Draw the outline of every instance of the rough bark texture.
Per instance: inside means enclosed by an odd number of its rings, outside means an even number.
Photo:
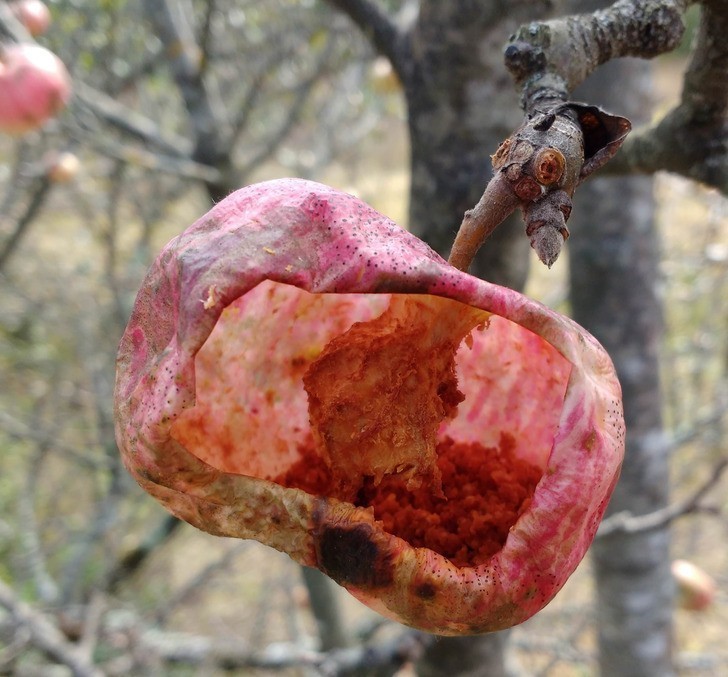
[[[591,13],[576,14],[545,22],[532,22],[520,28],[513,36],[505,53],[507,66],[522,91],[523,106],[529,111],[564,98],[599,65],[617,57],[632,56],[651,58],[675,48],[681,39],[684,28],[682,15],[690,3],[686,0],[621,0]],[[724,37],[728,28],[728,0],[702,0],[701,5],[701,22],[693,47],[691,62],[685,75],[681,101],[658,122],[631,137],[616,162],[610,163],[610,173],[647,173],[666,169],[706,183],[728,193],[728,51]]]
[[[550,99],[556,92],[559,98],[565,98],[601,64],[618,57],[635,56],[650,58],[673,49],[678,45],[684,30],[682,14],[687,4],[686,0],[620,0],[607,8],[594,10],[594,3],[571,3],[572,8],[590,13],[562,17],[548,22],[534,23],[522,27],[513,37],[506,53],[507,63],[518,85],[522,87],[524,107],[529,110],[545,96]],[[603,7],[610,3],[598,3]]]
[[[651,172],[661,169],[666,169],[719,188],[724,193],[728,193],[728,62],[728,42],[725,38],[728,27],[728,0],[711,0],[703,3],[700,23],[695,41],[694,55],[686,74],[680,103],[654,126],[637,135],[627,143],[622,160],[615,168],[641,172]]]
[[[417,665],[417,677],[440,677],[444,675],[451,675],[461,677],[507,677],[516,673],[514,667],[510,665],[507,655],[508,632],[502,632],[478,638],[470,637],[449,638],[439,639],[426,647],[424,655]]]
[[[513,127],[514,112],[505,87],[500,87],[498,61],[485,44],[505,24],[496,20],[506,9],[494,3],[492,16],[481,5],[479,18],[466,10],[469,3],[422,3],[418,21],[406,38],[411,59],[395,63],[405,88],[409,109],[412,146],[412,199],[410,212],[412,228],[442,252],[452,240],[452,217],[477,202],[490,167],[482,149],[495,146]],[[580,212],[594,215],[588,237],[573,238],[573,301],[575,314],[611,349],[622,374],[629,415],[631,456],[615,506],[641,513],[663,506],[667,500],[666,451],[661,431],[659,388],[657,381],[657,345],[660,334],[660,309],[654,291],[658,260],[649,199],[649,181],[624,181],[620,185],[583,187]],[[637,53],[648,57],[675,47],[682,32],[683,2],[638,3],[623,0],[604,12],[544,25],[530,24],[515,37],[528,38],[532,45],[511,51],[509,67],[522,86],[524,104],[531,111],[541,103],[566,98],[572,89],[598,65],[616,56]],[[600,643],[601,665],[604,675],[671,674],[670,640],[671,636],[668,532],[660,531],[647,535],[606,539],[596,552],[600,602]],[[483,253],[498,252],[512,261],[520,259],[510,248],[519,246],[502,227]],[[518,284],[518,277],[501,276],[497,264],[482,265],[472,269],[506,284]],[[459,667],[447,665],[448,671],[466,670],[475,646],[464,644],[452,650],[460,659]],[[518,16],[523,5],[509,5],[509,17],[534,21],[545,7],[530,5],[527,17]],[[428,652],[427,665],[434,666],[448,655],[450,646],[439,643]],[[583,49],[582,58],[574,58],[574,49]],[[639,118],[640,100],[632,99]],[[577,8],[591,11],[594,4]]]
[[[521,116],[517,106],[517,96],[503,67],[502,50],[505,39],[524,20],[543,18],[551,2],[498,2],[486,3],[429,1],[421,3],[420,15],[409,36],[411,58],[400,73],[407,99],[412,153],[411,166],[410,224],[413,231],[442,254],[448,252],[464,212],[477,203],[492,173],[490,156],[510,133]],[[470,272],[492,281],[516,288],[524,286],[528,268],[528,241],[523,236],[523,223],[517,218],[508,221],[497,230],[475,260]]]
[[[658,244],[654,223],[651,179],[634,178],[594,179],[577,190],[571,227],[574,234],[570,241],[571,265],[571,297],[573,316],[602,342],[615,362],[623,390],[627,428],[627,450],[621,478],[609,507],[609,513],[624,511],[637,515],[657,510],[667,505],[669,484],[668,451],[662,429],[658,361],[658,353],[662,330],[661,305],[657,294],[658,266]],[[592,548],[597,582],[597,611],[600,673],[606,677],[666,677],[674,673],[671,663],[672,618],[672,588],[669,559],[670,530],[666,528],[633,535],[617,533],[596,542]],[[638,121],[649,109],[649,65],[642,63],[621,61],[607,64],[579,91],[577,96],[608,105]]]
[[[310,567],[301,566],[301,575],[309,595],[309,601],[318,629],[318,634],[320,641],[320,651],[326,651],[345,647],[350,644],[340,606],[336,597],[336,585],[327,577],[317,570]]]

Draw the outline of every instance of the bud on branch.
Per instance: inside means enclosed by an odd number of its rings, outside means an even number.
[[[492,158],[495,174],[475,208],[466,213],[451,251],[450,264],[462,270],[467,270],[476,252],[488,236],[517,206],[521,207],[526,225],[526,232],[541,261],[549,267],[555,262],[569,233],[566,223],[571,213],[571,198],[578,184],[610,159],[620,146],[631,129],[631,124],[626,118],[611,115],[596,107],[567,101],[529,115],[523,125],[502,143]]]

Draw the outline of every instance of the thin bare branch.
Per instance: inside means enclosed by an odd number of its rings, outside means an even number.
[[[723,402],[717,404],[712,411],[693,420],[690,425],[677,430],[673,435],[672,443],[674,447],[685,445],[693,441],[709,430],[718,430],[721,423],[728,414],[728,402]]]
[[[682,17],[689,0],[656,0],[649,2],[638,0],[620,0],[609,7],[590,14],[573,15],[521,27],[512,38],[505,51],[506,64],[522,94],[523,108],[531,113],[544,101],[563,100],[601,64],[618,57],[631,56],[650,58],[672,50],[678,45],[684,31]]]
[[[243,100],[237,107],[237,111],[233,118],[230,144],[235,145],[241,136],[248,128],[251,117],[258,109],[259,99],[264,90],[266,83],[275,69],[295,56],[295,50],[280,48],[265,56],[252,78]]]
[[[107,468],[107,464],[94,453],[82,453],[69,445],[63,443],[58,437],[55,431],[44,430],[30,426],[7,412],[0,410],[0,425],[3,433],[17,440],[30,440],[35,442],[39,445],[48,446],[52,445],[54,453],[62,454],[67,457],[82,468],[95,471]]]
[[[288,107],[286,115],[277,128],[268,133],[268,137],[265,143],[241,166],[239,173],[243,178],[249,174],[265,160],[270,157],[288,136],[296,122],[300,117],[302,110],[312,94],[315,82],[319,79],[326,69],[333,43],[329,40],[312,74],[305,80],[297,85],[294,95],[294,99]]]
[[[519,204],[519,200],[502,174],[498,173],[489,182],[479,202],[471,209],[465,212],[463,220],[460,226],[449,257],[449,263],[460,270],[467,271],[475,255],[482,244],[498,225],[514,211]]]
[[[155,551],[164,544],[184,523],[172,514],[164,516],[160,522],[141,543],[131,550],[125,553],[109,572],[106,578],[106,589],[113,592],[125,581],[135,574]]]
[[[715,187],[728,195],[728,42],[725,38],[728,28],[728,0],[705,0],[702,4],[701,21],[694,44],[691,63],[687,69],[680,103],[656,124],[637,134],[626,143],[618,163],[611,167],[612,171],[652,172],[662,169],[674,172]]]
[[[377,53],[384,55],[388,58],[397,72],[401,72],[404,65],[405,35],[398,27],[393,18],[386,13],[374,0],[327,0],[331,5],[345,14],[358,26],[365,36],[369,39]]]
[[[228,567],[238,555],[251,547],[251,541],[242,541],[234,545],[225,553],[204,567],[187,581],[183,586],[167,599],[155,614],[158,621],[163,622],[171,612],[210,582],[215,573]],[[181,524],[180,520],[176,521]]]
[[[149,0],[144,5],[146,13],[158,36],[165,46],[165,56],[184,101],[195,135],[195,146],[191,157],[197,161],[214,167],[218,165],[221,156],[229,152],[222,142],[227,136],[228,127],[222,102],[217,100],[211,89],[204,80],[201,68],[201,51],[195,40],[187,15],[178,5],[167,0]]]
[[[214,15],[217,11],[217,4],[216,0],[209,0],[206,4],[200,32],[198,40],[200,51],[200,74],[204,76],[209,65],[209,58],[211,45],[213,41],[212,24]]]
[[[122,474],[121,467],[111,467],[110,477],[107,478],[108,486],[105,493],[94,507],[95,511],[91,522],[75,541],[70,555],[62,573],[60,586],[61,592],[60,604],[67,605],[82,595],[80,591],[86,564],[92,557],[95,550],[103,540],[104,536],[118,519],[119,505],[124,493],[124,483],[126,476]]]
[[[155,122],[140,113],[125,106],[104,93],[82,82],[74,81],[73,86],[74,96],[76,100],[72,105],[86,107],[91,113],[108,124],[151,147],[156,149],[174,158],[189,158],[192,151],[192,146],[188,139],[172,134],[167,131],[163,132]]]
[[[132,146],[119,143],[107,137],[99,137],[91,139],[91,144],[104,156],[121,161],[132,166],[137,166],[186,179],[213,183],[222,180],[222,174],[218,169],[195,161],[185,157],[172,156],[148,150],[138,146]]]
[[[57,583],[51,575],[48,568],[46,555],[42,546],[41,529],[36,511],[35,504],[38,492],[37,482],[42,464],[52,447],[51,439],[58,432],[55,428],[50,434],[48,441],[44,443],[38,443],[28,465],[24,489],[18,497],[18,505],[19,521],[22,526],[19,535],[24,557],[24,572],[28,572],[32,578],[37,596],[44,603],[55,603],[59,597],[59,589]]]
[[[8,39],[17,42],[29,42],[33,40],[30,34],[23,24],[18,20],[12,11],[8,3],[0,3],[0,37]]]
[[[75,677],[103,677],[103,673],[87,658],[79,648],[67,640],[57,627],[43,615],[21,600],[9,585],[0,580],[0,606],[4,607],[13,617],[17,623],[28,629],[32,644],[50,658],[55,661],[70,668]]]
[[[162,132],[156,123],[140,113],[125,106],[106,94],[82,82],[74,80],[72,86],[73,96],[71,108],[85,107],[96,116],[127,134],[174,157],[189,157],[192,147],[187,139]],[[6,4],[0,2],[0,34],[15,42],[34,42],[31,37]]]
[[[106,610],[106,602],[102,595],[97,590],[92,593],[91,599],[85,610],[85,616],[81,636],[78,647],[80,654],[86,658],[89,662],[93,662],[93,654],[100,637],[102,626],[103,617]]]
[[[12,669],[15,664],[22,656],[26,655],[30,645],[31,636],[27,628],[23,627],[19,628],[15,626],[13,622],[10,618],[6,617],[0,624],[0,636],[3,640],[0,652],[0,674],[7,675],[13,674]],[[8,640],[11,635],[12,639]]]
[[[315,668],[322,676],[342,676],[368,670],[387,668],[392,673],[404,664],[417,659],[425,647],[435,641],[435,636],[411,630],[405,630],[389,639],[372,644],[323,652],[316,651],[290,643],[276,643],[262,650],[254,650],[238,641],[225,642],[208,638],[179,633],[165,633],[154,631],[140,632],[137,637],[139,650],[170,663],[178,663],[196,665],[214,665],[230,669],[245,667],[278,670],[295,667]]]
[[[656,511],[642,515],[633,515],[628,512],[620,512],[612,515],[602,522],[597,532],[597,538],[604,538],[618,532],[632,534],[655,530],[666,526],[678,518],[692,513],[703,512],[716,512],[713,508],[705,506],[702,501],[705,496],[720,480],[724,471],[728,468],[728,458],[723,458],[715,465],[711,474],[703,484],[688,497],[681,501]]]
[[[0,254],[0,271],[2,271],[26,234],[34,219],[44,204],[49,193],[52,184],[47,175],[39,178],[24,211],[18,218],[12,232],[3,244]]]

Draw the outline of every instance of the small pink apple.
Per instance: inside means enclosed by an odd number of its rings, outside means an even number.
[[[36,36],[44,34],[50,25],[51,21],[51,15],[47,6],[40,0],[19,0],[11,4],[11,9],[18,19],[25,27],[32,36]]]
[[[678,605],[683,609],[695,611],[701,611],[709,607],[715,598],[717,586],[715,580],[706,572],[691,562],[684,560],[674,560],[671,566],[672,575],[677,584],[678,598]]]
[[[61,60],[53,53],[46,48],[33,44],[15,44],[5,47],[0,54],[0,131],[12,134],[21,134],[37,128],[59,112],[66,104],[70,96],[71,87],[69,74]]]

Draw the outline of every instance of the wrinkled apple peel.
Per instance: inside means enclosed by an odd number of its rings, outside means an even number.
[[[522,622],[544,607],[568,579],[590,545],[619,475],[624,449],[624,426],[619,385],[611,361],[599,344],[574,322],[516,292],[484,282],[453,268],[417,239],[357,199],[320,184],[301,180],[281,180],[249,186],[229,196],[164,248],[144,280],[119,349],[115,393],[116,435],[125,464],[141,486],[177,516],[214,535],[255,539],[287,553],[298,562],[321,569],[371,608],[408,625],[439,634],[471,634],[502,629]],[[492,314],[486,331],[473,333],[472,350],[462,345],[456,355],[460,389],[466,395],[455,418],[443,420],[437,437],[495,448],[503,432],[513,435],[515,456],[537,466],[544,474],[499,551],[477,566],[459,566],[428,547],[415,547],[381,527],[370,508],[279,484],[273,480],[300,459],[300,447],[313,444],[302,375],[330,341],[357,322],[370,320],[382,313],[392,295],[437,295]]]

